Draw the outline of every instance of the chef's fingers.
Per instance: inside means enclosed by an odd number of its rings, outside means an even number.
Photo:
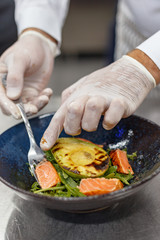
[[[61,132],[62,131],[65,118],[66,112],[66,104],[63,104],[58,110],[53,117],[48,127],[44,133],[40,143],[42,150],[46,151],[50,149],[55,143]]]
[[[62,104],[69,98],[71,94],[75,92],[79,87],[83,86],[83,84],[86,79],[86,77],[84,77],[82,78],[73,84],[69,87],[65,89],[62,93],[61,100]]]
[[[0,80],[0,107],[3,113],[7,115],[14,115],[12,116],[16,119],[20,119],[21,117],[19,110],[15,104],[9,99],[8,98],[6,95],[6,91],[1,81],[1,77]]]
[[[67,104],[67,109],[64,124],[64,129],[67,134],[72,135],[76,135],[80,134],[81,130],[81,123],[83,116],[85,105],[88,99],[88,96],[82,96],[76,99]]]
[[[124,114],[125,110],[125,106],[124,102],[120,99],[115,99],[117,100],[112,101],[108,109],[105,113],[103,121],[103,125],[104,129],[109,130],[116,126],[118,123],[122,118]]]
[[[30,87],[24,87],[22,93],[21,98],[22,102],[26,104],[27,103],[32,101],[39,96],[39,93],[37,89]]]
[[[94,96],[89,98],[86,104],[84,113],[82,121],[82,128],[87,131],[92,132],[90,131],[95,131],[97,129],[101,116],[108,105],[106,99],[100,96]]]
[[[4,98],[4,96],[2,101],[1,99],[1,95],[0,98],[0,107],[2,111],[5,115],[9,115],[7,116],[11,115],[16,119],[20,119],[21,117],[20,113],[18,109],[14,103],[13,105],[13,102],[9,100],[7,99],[9,98]]]
[[[28,87],[24,87],[22,94],[22,98],[21,96],[22,101],[24,104],[28,104],[29,102],[29,106],[31,104],[35,105],[38,111],[42,109],[42,108],[48,104],[49,100],[52,95],[52,89],[48,88],[47,88],[43,90],[41,91],[43,92],[38,93],[38,90],[34,88]],[[34,107],[34,112],[32,114],[36,111]]]
[[[18,52],[13,54],[13,53],[6,57],[5,61],[5,65],[6,63],[8,69],[7,80],[7,95],[10,99],[15,100],[19,98],[21,96],[23,87],[24,78],[24,74],[27,69],[29,66],[29,57]]]
[[[53,94],[53,90],[50,88],[46,88],[39,94],[41,95],[45,95],[49,97],[50,98]]]
[[[51,88],[46,88],[44,89],[40,92],[40,94],[38,90],[32,87],[26,87],[26,85],[23,89],[22,95],[21,98],[24,104],[25,103],[32,101],[38,97],[42,95],[46,95],[49,99],[51,97],[53,92]]]
[[[37,97],[32,101],[30,102],[36,106],[38,111],[39,111],[47,105],[49,101],[49,97],[45,95],[41,95]]]
[[[30,116],[37,113],[38,111],[38,110],[37,106],[31,103],[32,102],[27,102],[29,103],[24,104],[24,109],[27,116]]]

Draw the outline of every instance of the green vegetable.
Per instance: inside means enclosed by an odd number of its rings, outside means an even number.
[[[133,162],[137,157],[137,152],[135,152],[131,154],[127,154],[128,159],[132,160]]]
[[[38,183],[39,182],[34,182],[31,187],[31,191],[34,192],[40,189],[41,189]]]
[[[112,178],[116,178],[122,181],[124,184],[129,185],[129,179],[130,181],[133,177],[134,176],[130,173],[128,174],[124,174],[116,173],[114,177]]]
[[[104,177],[108,179],[109,178],[116,178],[122,181],[124,184],[129,185],[129,179],[130,181],[133,177],[133,176],[129,171],[129,174],[122,174],[117,172],[117,166],[112,166],[112,164],[110,160],[108,171],[107,169],[107,171],[104,175]]]
[[[54,187],[53,187],[45,189],[40,189],[33,192],[36,193],[37,193],[49,191],[61,190],[65,189],[65,186],[58,186],[60,187],[56,186]]]
[[[69,195],[75,197],[79,197],[86,196],[80,192],[79,191],[78,186],[76,182],[77,181],[72,180],[74,179],[72,178],[68,175],[67,175],[57,164],[56,169],[59,175],[62,182],[65,186],[68,191]]]
[[[51,151],[44,152],[48,161],[49,160],[52,163],[56,170],[61,180],[61,183],[59,183],[55,186],[47,189],[41,189],[41,188],[37,182],[32,183],[31,191],[37,194],[41,194],[50,196],[63,197],[82,197],[86,196],[84,194],[80,192],[78,187],[80,183],[80,179],[76,177],[72,177],[65,171],[61,168],[55,160],[54,156]],[[101,177],[104,177],[108,179],[111,178],[116,178],[123,182],[126,185],[130,185],[129,181],[134,177],[129,171],[129,174],[122,174],[117,172],[117,166],[113,166],[111,160],[108,163],[108,168]],[[133,160],[137,157],[137,153],[135,151],[135,153],[127,155],[128,157],[129,158]],[[109,154],[110,149],[106,150]]]
[[[136,159],[137,157],[137,152],[133,152],[132,154],[128,154],[127,152],[127,148],[126,148],[122,150],[125,151],[126,151],[128,159],[132,160],[132,161]]]
[[[54,187],[46,189],[41,189],[38,183],[36,182],[32,184],[31,191],[35,193],[49,195],[51,195],[59,197],[81,197],[86,196],[80,192],[78,188],[79,183],[79,179],[77,182],[72,178],[65,172],[60,167],[55,161],[54,157],[53,156],[50,151],[46,151],[48,152],[45,152],[46,157],[53,165],[57,171],[58,174],[61,180],[61,183],[58,184]]]

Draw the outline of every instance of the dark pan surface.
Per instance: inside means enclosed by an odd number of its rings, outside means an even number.
[[[34,180],[28,169],[27,159],[27,155],[29,147],[29,140],[23,123],[17,125],[9,129],[0,136],[0,180],[9,187],[16,191],[17,194],[26,199],[32,201],[36,201],[37,204],[41,204],[46,207],[65,211],[80,212],[97,210],[113,206],[113,205],[134,195],[160,172],[160,127],[153,123],[137,116],[132,116],[126,119],[122,119],[120,123],[112,130],[108,131],[104,130],[101,123],[102,119],[96,132],[89,133],[84,131],[78,136],[84,138],[85,138],[99,144],[104,144],[104,148],[116,148],[118,147],[123,148],[127,147],[128,153],[132,153],[137,151],[138,157],[137,161],[130,162],[132,166],[136,176],[131,185],[119,191],[104,195],[98,196],[79,198],[62,198],[43,196],[31,193],[29,190]],[[44,131],[48,125],[53,115],[52,113],[31,119],[30,121],[37,143],[39,143]],[[68,137],[63,131],[60,137]]]

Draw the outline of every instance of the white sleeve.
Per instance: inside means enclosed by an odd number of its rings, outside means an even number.
[[[59,43],[60,46],[61,40],[61,33],[64,21],[68,11],[69,1],[70,0],[15,0],[15,19],[17,26],[18,29],[18,33],[20,33],[25,29],[31,27],[37,28],[42,30],[46,32],[56,39]]]
[[[160,70],[160,31],[159,31],[153,35],[137,47],[137,49],[139,49],[144,52],[144,53],[150,57]]]

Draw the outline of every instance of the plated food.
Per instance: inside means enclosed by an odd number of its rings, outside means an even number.
[[[53,209],[70,212],[81,212],[96,211],[105,208],[115,207],[119,209],[121,208],[121,202],[124,203],[126,208],[130,208],[140,194],[152,180],[156,181],[156,177],[160,172],[160,156],[159,152],[160,140],[160,126],[143,118],[134,115],[130,117],[122,119],[119,124],[109,131],[105,130],[102,125],[103,117],[101,120],[97,130],[94,132],[87,132],[83,130],[78,137],[89,140],[95,143],[102,144],[103,149],[110,155],[111,149],[117,150],[118,149],[126,151],[129,162],[134,172],[133,178],[129,180],[127,174],[122,174],[116,170],[112,162],[110,161],[108,170],[104,173],[109,176],[104,178],[106,179],[118,177],[123,184],[123,189],[106,194],[89,196],[85,195],[82,197],[74,197],[80,194],[77,190],[77,185],[79,188],[81,179],[70,177],[63,169],[63,173],[65,185],[61,182],[57,186],[53,186],[54,190],[48,191],[42,191],[43,190],[36,182],[34,186],[35,191],[40,191],[39,194],[35,194],[33,189],[31,193],[31,187],[34,182],[34,178],[28,169],[28,162],[27,155],[29,147],[28,137],[23,123],[18,124],[4,132],[0,137],[0,181],[15,192],[19,196],[24,199],[40,205],[48,209]],[[40,142],[42,136],[52,118],[53,114],[46,114],[29,120],[31,124],[37,142]],[[71,138],[63,130],[59,138]],[[51,155],[51,164],[53,161],[51,152],[46,154],[48,160]],[[104,176],[100,176],[96,178],[96,179],[105,177]],[[54,165],[56,166],[56,162],[54,159]],[[72,197],[66,197],[70,195]]]
[[[126,186],[130,184],[130,180],[134,177],[134,172],[128,159],[136,159],[136,154],[134,153],[128,156],[126,149],[115,149],[113,150],[109,149],[105,150],[102,145],[98,145],[91,142],[85,139],[73,138],[59,138],[53,148],[46,152],[46,160],[37,166],[36,171],[37,176],[39,183],[37,182],[33,183],[31,190],[32,192],[45,195],[63,197],[82,197],[87,196],[107,194],[111,192],[119,190]]]

